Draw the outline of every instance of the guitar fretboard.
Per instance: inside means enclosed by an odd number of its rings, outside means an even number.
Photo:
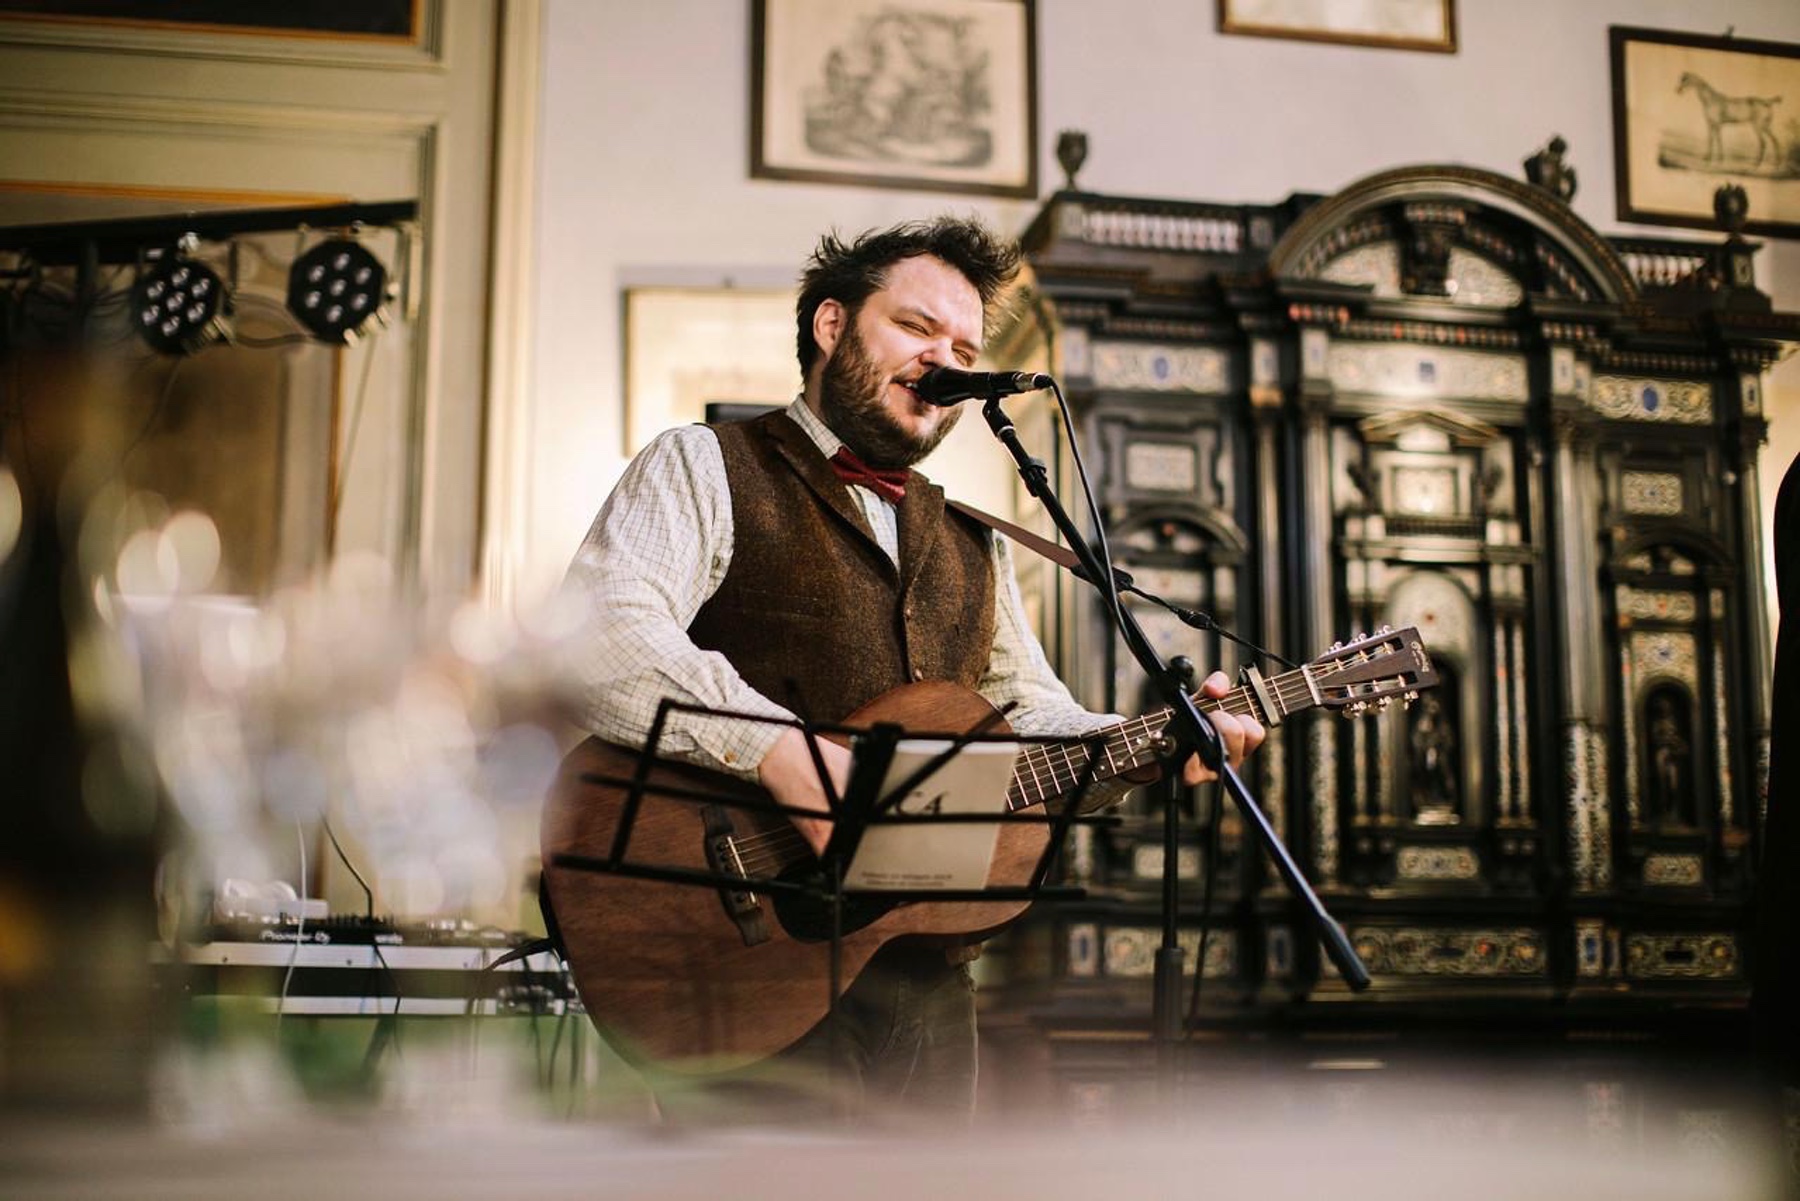
[[[1171,718],[1171,710],[1163,708],[1103,729],[1084,739],[1052,744],[1024,745],[1008,795],[1008,810],[1016,811],[1072,792],[1087,769],[1091,757],[1097,755],[1090,782],[1098,783],[1154,763],[1161,754],[1161,735]],[[1283,716],[1318,705],[1317,682],[1322,674],[1318,667],[1301,667],[1264,681]],[[1247,715],[1269,723],[1249,685],[1242,685],[1217,698],[1195,695],[1192,699],[1203,712],[1222,711],[1236,715]]]

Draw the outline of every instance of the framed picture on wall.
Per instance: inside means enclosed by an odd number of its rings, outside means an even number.
[[[1037,192],[1035,0],[753,0],[751,176],[761,178],[1029,197]]]
[[[801,384],[795,353],[795,293],[790,289],[653,286],[627,289],[625,296],[625,450],[628,455],[642,449],[658,433],[673,426],[702,421],[713,405],[784,405],[793,400]]]
[[[280,4],[247,4],[239,0],[0,0],[0,16],[79,23],[101,23],[187,29],[215,33],[244,33],[292,36],[417,41],[421,30],[421,0],[362,0],[349,4],[318,0],[289,0]]]
[[[1610,28],[1617,217],[1627,221],[1716,229],[1714,194],[1722,185],[1739,184],[1749,200],[1747,231],[1780,236],[1800,236],[1800,45],[1614,26]]]
[[[1218,0],[1218,29],[1223,33],[1450,53],[1456,52],[1455,0],[1364,0],[1358,3],[1334,3],[1329,0]]]

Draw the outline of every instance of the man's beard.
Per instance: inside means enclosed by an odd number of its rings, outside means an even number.
[[[821,414],[825,423],[864,463],[881,468],[909,468],[924,458],[942,442],[962,416],[960,408],[947,412],[927,435],[913,436],[900,427],[882,404],[886,380],[861,343],[853,316],[841,341],[823,367],[820,394]]]

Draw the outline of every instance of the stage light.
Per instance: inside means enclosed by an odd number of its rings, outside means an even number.
[[[133,320],[140,336],[156,351],[171,354],[190,354],[226,334],[222,316],[226,291],[219,275],[204,264],[185,256],[178,250],[169,250],[139,272],[132,293]]]
[[[360,244],[347,238],[333,238],[320,243],[295,259],[290,269],[287,304],[294,316],[319,339],[341,343],[348,342],[377,311],[385,299],[387,272],[378,259]]]

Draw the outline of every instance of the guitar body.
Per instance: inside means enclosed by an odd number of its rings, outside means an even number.
[[[600,1031],[626,1058],[693,1070],[721,1070],[767,1057],[796,1042],[831,1008],[831,910],[822,902],[782,891],[761,893],[630,875],[632,868],[732,876],[763,882],[814,873],[818,864],[785,815],[718,803],[769,804],[766,792],[739,779],[673,763],[652,765],[635,815],[626,811],[642,756],[590,738],[565,759],[545,812],[541,835],[545,881],[580,994]],[[1271,679],[1249,668],[1246,683],[1219,697],[1195,697],[1206,708],[1255,717],[1270,727],[1314,707],[1358,714],[1406,701],[1439,681],[1416,628],[1360,636]],[[1025,901],[890,903],[869,894],[845,899],[839,992],[884,944],[904,937],[951,946],[993,933],[1024,912]],[[1061,745],[1053,754],[1039,746],[1021,756],[1005,804],[1015,809],[1055,800],[1070,791],[1090,761],[1093,781],[1155,771],[1167,709]],[[852,728],[888,723],[910,733],[1007,732],[985,699],[951,682],[921,682],[886,692],[844,720]],[[1051,828],[1046,822],[1001,822],[988,887],[1028,885],[1048,845]],[[1283,852],[1275,858],[1291,889],[1309,896],[1305,881]],[[581,856],[613,870],[587,871],[556,863],[559,855]],[[614,863],[616,835],[625,825],[630,842]]]
[[[546,885],[580,995],[601,1033],[627,1059],[685,1070],[722,1070],[764,1058],[793,1043],[824,1017],[832,1006],[828,907],[782,894],[759,893],[733,918],[731,893],[713,887],[557,866],[557,854],[610,859],[630,789],[587,782],[583,775],[631,779],[639,768],[639,754],[590,738],[565,757],[542,822],[542,850]],[[680,788],[708,798],[767,804],[769,794],[745,781],[685,765],[657,762],[634,819],[624,865],[714,873],[719,827],[709,830],[700,803],[657,794],[658,787]],[[919,937],[950,946],[994,933],[1025,910],[1024,901],[891,904],[868,897],[847,909],[838,988],[846,988],[878,949],[895,938]],[[986,722],[984,732],[1008,732],[984,699],[954,683],[926,682],[902,686],[877,698],[845,720],[849,726],[895,723],[908,731],[960,733]],[[988,885],[1027,885],[1049,841],[1047,823],[1002,823]],[[736,846],[795,846],[798,835],[784,815],[722,806],[711,811],[712,822],[727,821]],[[817,861],[799,853],[789,870],[803,872]]]

